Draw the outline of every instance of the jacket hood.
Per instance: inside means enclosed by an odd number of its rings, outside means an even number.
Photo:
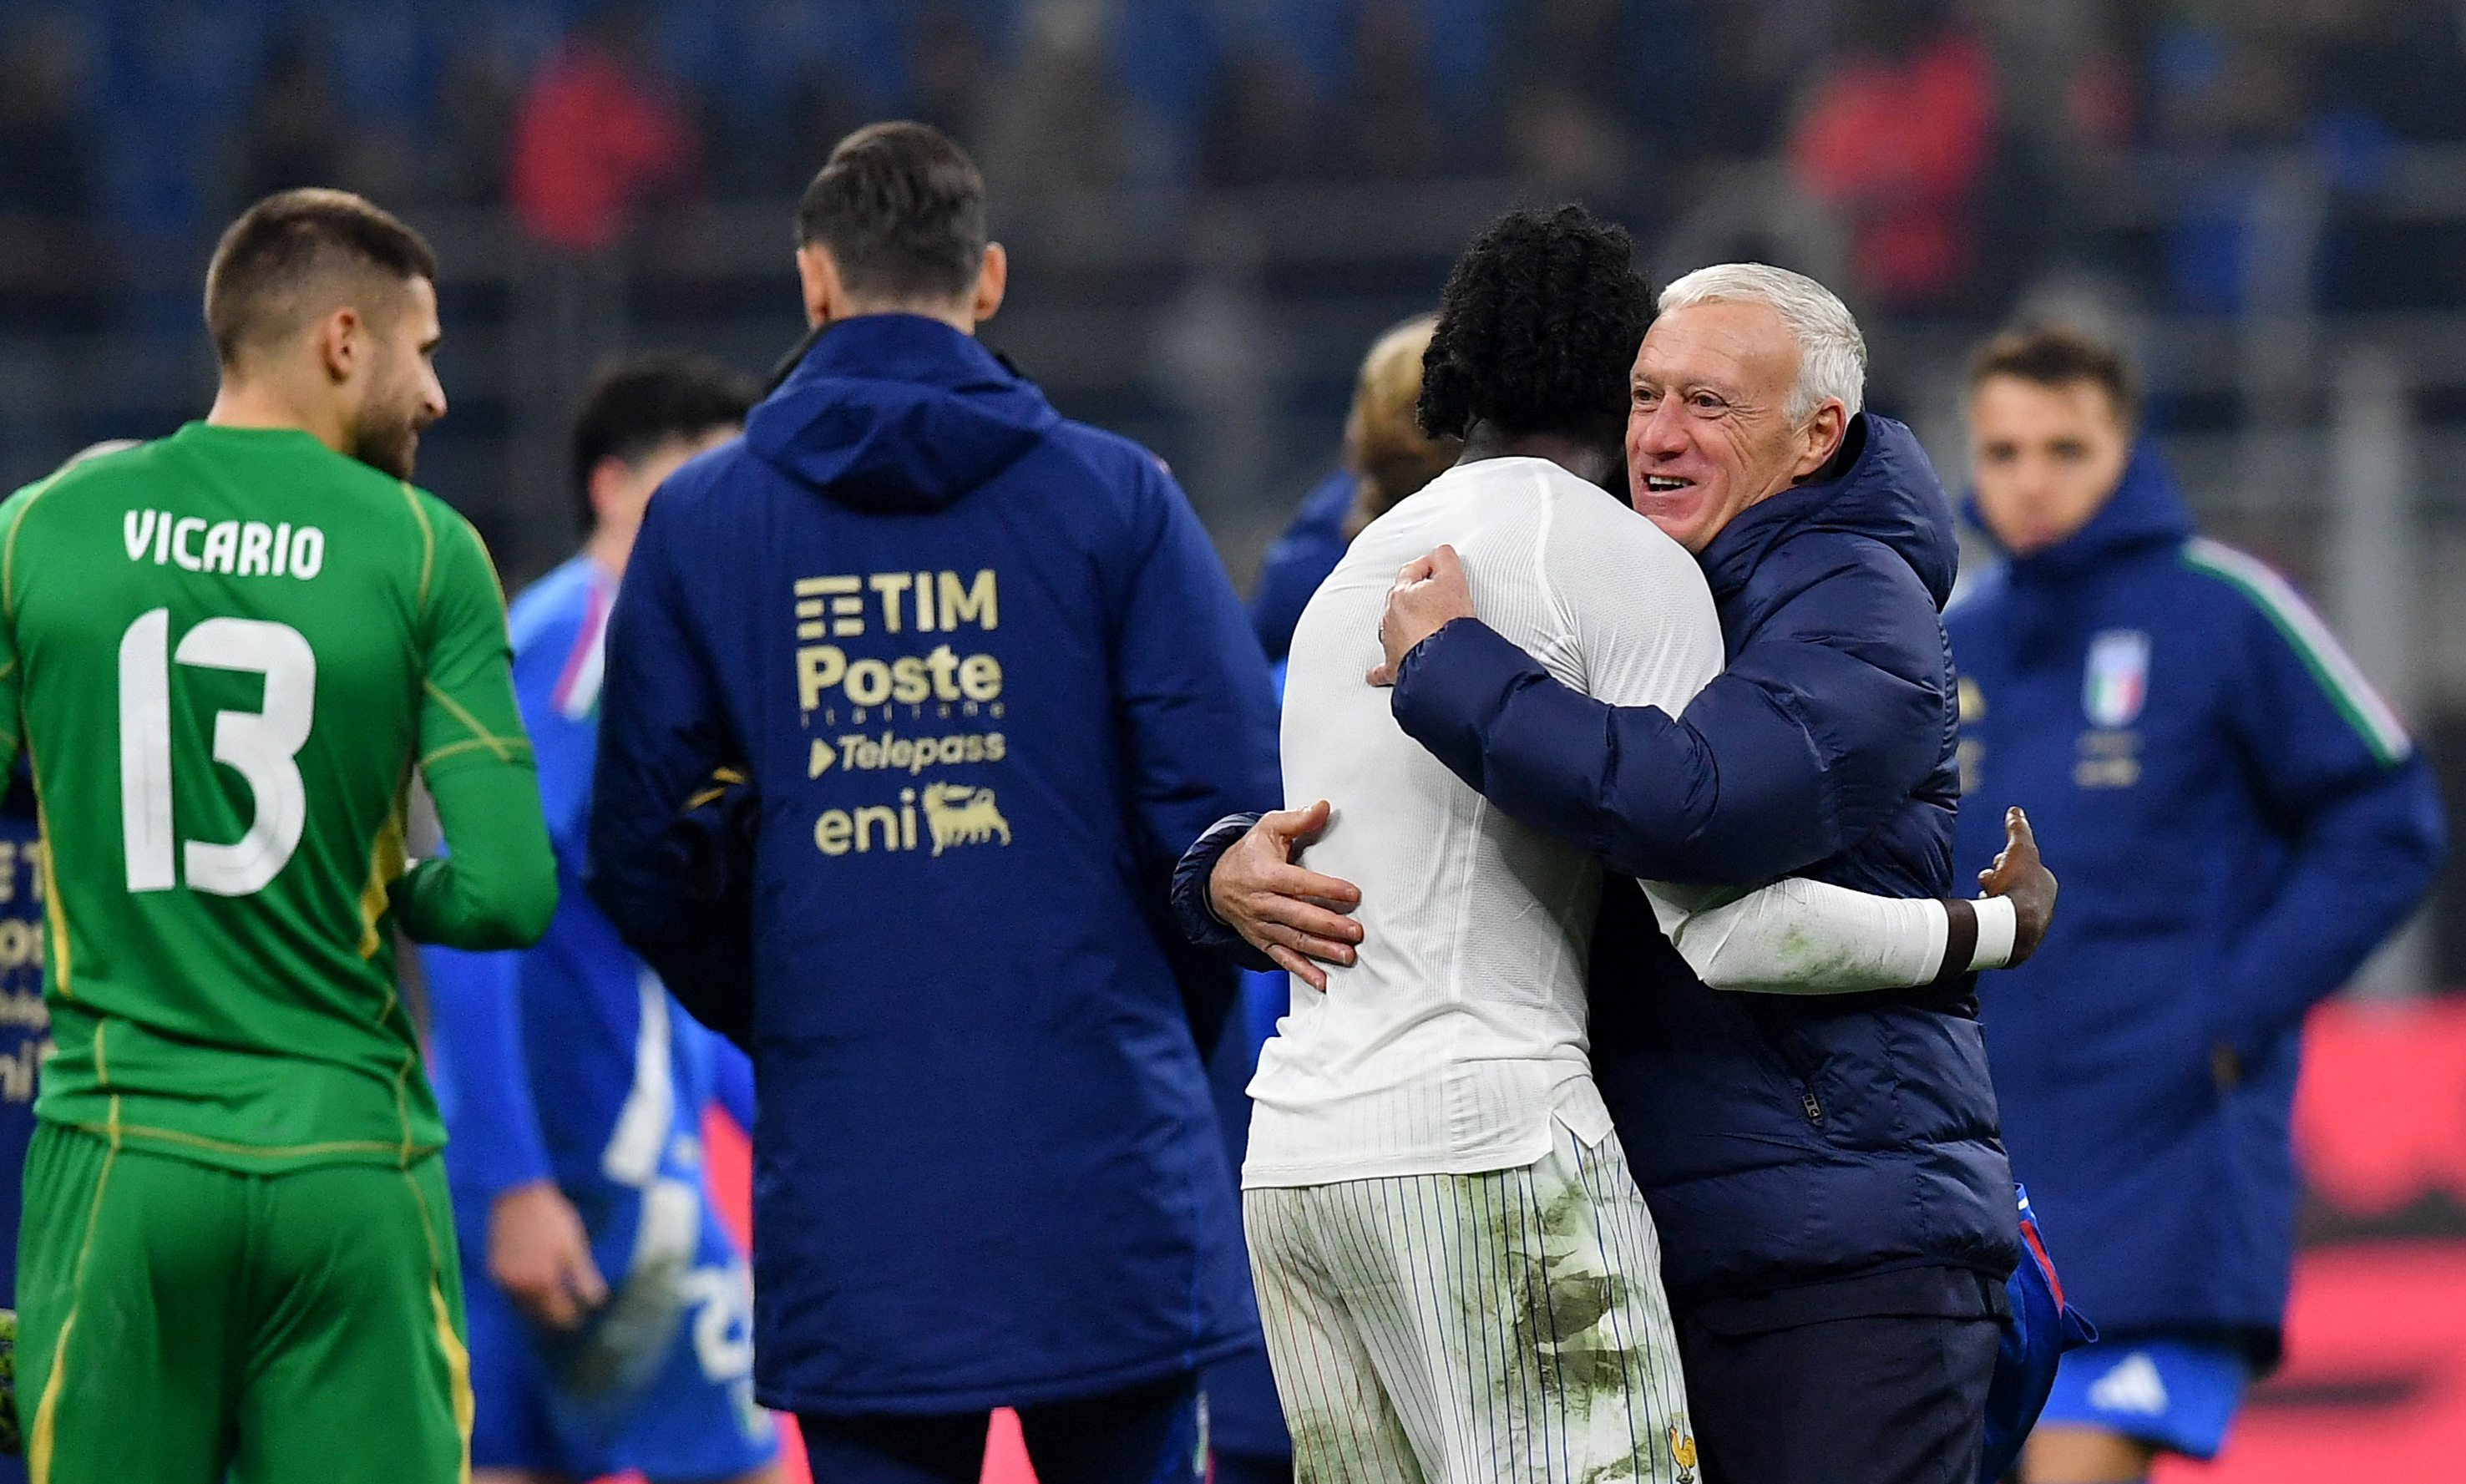
[[[746,424],[747,446],[772,467],[842,504],[871,511],[941,509],[989,482],[1032,450],[1059,417],[1038,390],[968,335],[935,320],[909,314],[884,314],[846,319],[821,334],[783,383],[751,412]]]
[[[2136,444],[2115,492],[2079,530],[2052,545],[2024,556],[2007,557],[2014,576],[2022,581],[2062,579],[2128,549],[2153,545],[2177,546],[2196,533],[2193,520],[2166,465],[2151,444]],[[2001,553],[2004,550],[1982,518],[1974,490],[1963,501],[1963,515]]]
[[[1816,479],[1782,491],[1738,514],[1708,546],[1699,557],[1716,599],[1739,590],[1775,545],[1805,532],[1830,532],[1853,535],[1878,542],[1896,553],[1921,580],[1939,611],[1951,594],[1960,562],[1951,507],[1939,477],[1914,434],[1902,423],[1864,412],[1852,419],[1832,463]]]

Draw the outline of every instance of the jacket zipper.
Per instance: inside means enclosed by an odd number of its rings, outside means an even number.
[[[1800,1097],[1803,1112],[1809,1124],[1820,1125],[1824,1122],[1825,1114],[1821,1103],[1805,1082],[1793,1076],[1790,1083]]]

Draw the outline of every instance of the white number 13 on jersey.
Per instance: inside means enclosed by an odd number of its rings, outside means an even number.
[[[228,844],[185,842],[183,860],[188,886],[193,890],[226,896],[253,894],[274,880],[296,850],[305,824],[305,791],[295,756],[307,740],[313,718],[316,668],[314,653],[299,632],[281,623],[233,618],[214,618],[195,625],[170,651],[168,609],[155,609],[138,618],[123,634],[118,656],[122,794],[128,890],[141,892],[174,889],[169,663],[258,673],[264,678],[263,700],[258,711],[219,710],[215,717],[212,756],[240,774],[254,794],[255,816],[242,839]]]

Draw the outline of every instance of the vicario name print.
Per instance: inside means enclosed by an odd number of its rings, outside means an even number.
[[[237,576],[290,577],[301,581],[312,580],[321,573],[325,552],[325,536],[319,527],[226,519],[214,522],[164,510],[137,509],[123,515],[123,544],[129,560],[196,572]]]

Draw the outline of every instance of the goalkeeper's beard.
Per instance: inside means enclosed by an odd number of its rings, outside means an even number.
[[[403,481],[412,479],[419,437],[425,422],[417,395],[382,387],[374,389],[349,429],[349,456],[362,462]]]

